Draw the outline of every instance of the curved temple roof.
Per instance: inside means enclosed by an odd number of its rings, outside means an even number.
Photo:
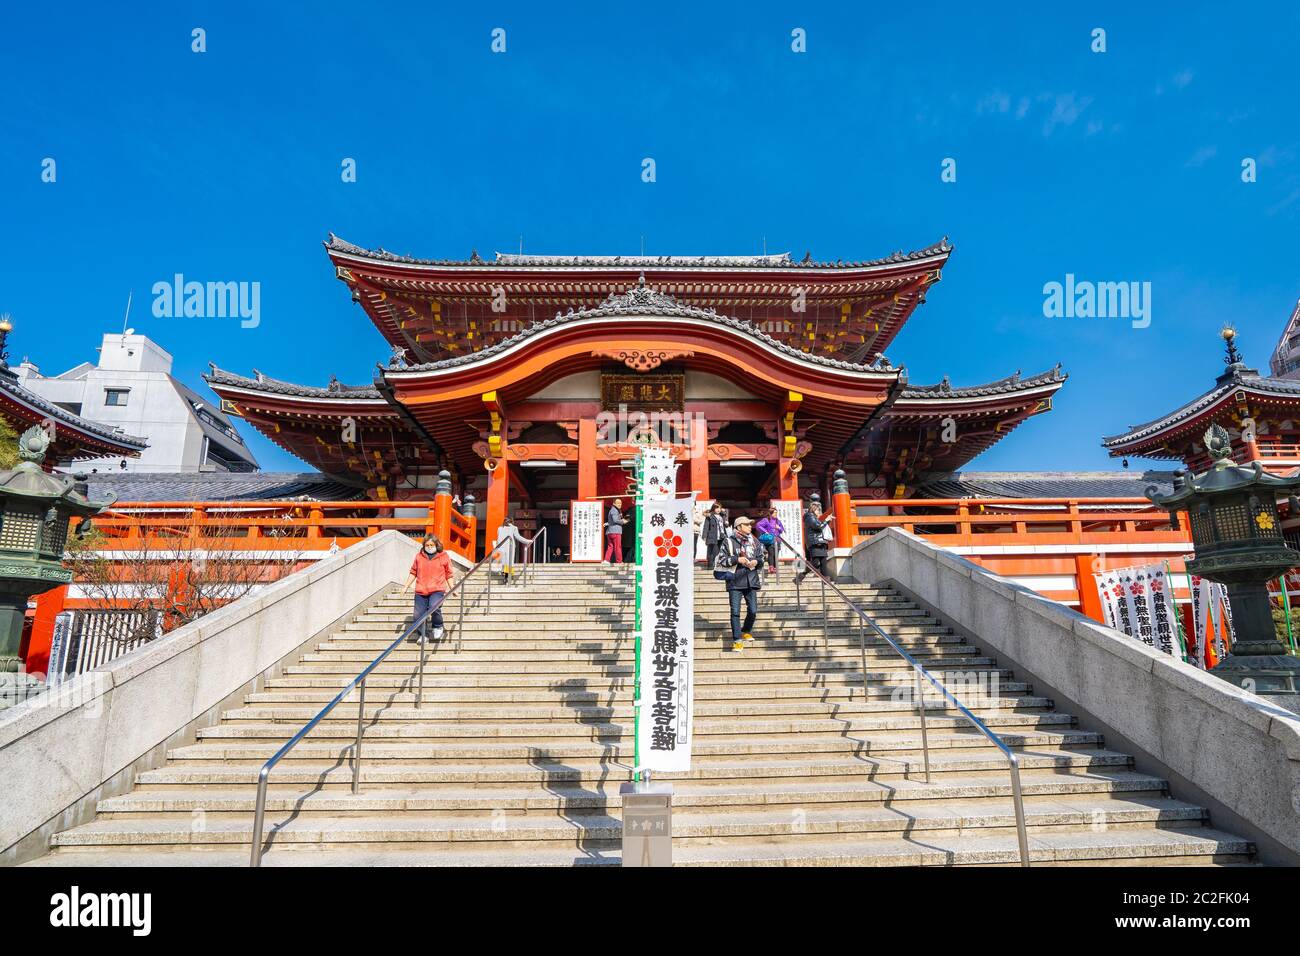
[[[1016,394],[1046,386],[1060,387],[1069,376],[1062,371],[1062,366],[1058,363],[1054,368],[1023,379],[1020,372],[993,382],[975,386],[953,387],[947,377],[933,385],[907,385],[902,391],[900,398],[944,399],[949,398],[959,400]]]
[[[470,259],[425,259],[396,254],[381,248],[370,250],[329,234],[324,246],[332,252],[384,262],[418,266],[498,268],[502,267],[543,268],[587,267],[596,268],[663,268],[686,269],[714,268],[731,269],[789,269],[842,270],[865,269],[935,259],[946,259],[953,249],[947,237],[929,246],[911,252],[897,251],[886,257],[857,261],[815,261],[808,252],[803,259],[796,261],[788,253],[750,256],[643,256],[562,256],[495,253],[493,260],[484,260],[473,250]]]
[[[381,394],[373,384],[361,385],[345,385],[332,378],[328,386],[321,387],[301,385],[273,378],[254,370],[255,377],[250,378],[218,368],[215,364],[209,363],[211,371],[202,377],[212,386],[228,386],[279,395],[328,399],[355,400],[382,400]]]
[[[953,247],[946,239],[920,249],[862,261],[817,261],[808,254],[798,261],[788,254],[749,256],[547,256],[499,253],[487,260],[473,252],[469,259],[424,259],[356,246],[331,234],[324,244],[337,274],[387,341],[423,363],[491,346],[558,306],[595,307],[608,295],[623,292],[640,271],[657,287],[690,305],[716,307],[720,312],[758,322],[774,336],[803,350],[856,362],[869,361],[889,345],[937,281]]]
[[[1102,444],[1113,457],[1158,451],[1163,442],[1173,434],[1198,429],[1204,416],[1240,390],[1263,397],[1292,399],[1300,403],[1300,381],[1260,375],[1256,370],[1237,364],[1230,367],[1216,382],[1215,387],[1165,415],[1141,425],[1131,426],[1127,432],[1102,439]],[[1163,456],[1151,455],[1146,457],[1180,457],[1172,453]]]
[[[599,307],[557,312],[553,319],[533,323],[517,334],[475,353],[414,365],[407,365],[395,354],[386,370],[381,365],[381,373],[432,371],[487,362],[531,339],[565,325],[593,319],[614,319],[635,316],[693,319],[738,332],[776,351],[791,360],[849,372],[901,374],[903,369],[893,367],[882,354],[870,365],[841,361],[796,349],[764,333],[752,323],[720,314],[714,310],[680,304],[675,298],[647,287],[643,273],[635,287],[622,294],[611,294]]]

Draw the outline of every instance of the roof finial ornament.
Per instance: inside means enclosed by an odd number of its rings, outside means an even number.
[[[1238,331],[1230,324],[1225,324],[1221,329],[1219,334],[1226,344],[1225,364],[1229,367],[1243,363],[1242,357],[1235,345],[1235,339]]]
[[[643,271],[638,275],[637,286],[638,289],[644,289],[646,282],[644,271]]]
[[[393,345],[389,363],[389,368],[403,369],[407,367],[407,362],[406,357],[407,349],[401,346]]]

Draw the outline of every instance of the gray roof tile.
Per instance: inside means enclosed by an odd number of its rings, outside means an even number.
[[[1146,470],[1142,471],[1061,472],[955,472],[933,476],[924,483],[914,496],[921,498],[1081,498],[1145,497],[1146,488],[1154,486],[1159,493],[1168,493],[1173,487],[1172,471]]]
[[[431,266],[480,266],[485,268],[524,267],[670,268],[677,269],[708,268],[759,269],[857,269],[896,264],[946,256],[953,248],[946,237],[928,247],[910,252],[897,251],[886,257],[853,262],[812,260],[810,253],[797,262],[787,254],[756,256],[547,256],[496,253],[493,260],[481,259],[475,251],[468,260],[423,259],[393,253],[383,249],[370,250],[346,241],[330,233],[324,245],[329,251],[387,262]]]
[[[89,475],[90,498],[99,500],[111,493],[121,502],[235,501],[303,499],[324,501],[354,500],[363,496],[361,489],[344,484],[325,474],[315,472],[297,473],[283,472],[209,473],[96,472]]]

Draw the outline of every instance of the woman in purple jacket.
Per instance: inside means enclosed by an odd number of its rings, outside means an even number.
[[[777,535],[785,535],[784,524],[778,519],[776,508],[770,508],[766,516],[760,519],[755,526],[755,532],[758,536],[759,540],[766,548],[769,567],[774,580],[778,579],[777,568],[777,556],[778,548]]]

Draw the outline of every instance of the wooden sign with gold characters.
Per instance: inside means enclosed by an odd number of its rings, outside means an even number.
[[[601,401],[603,410],[615,411],[622,405],[629,409],[648,410],[682,410],[685,398],[684,374],[648,375],[632,375],[602,374],[601,379]]]

